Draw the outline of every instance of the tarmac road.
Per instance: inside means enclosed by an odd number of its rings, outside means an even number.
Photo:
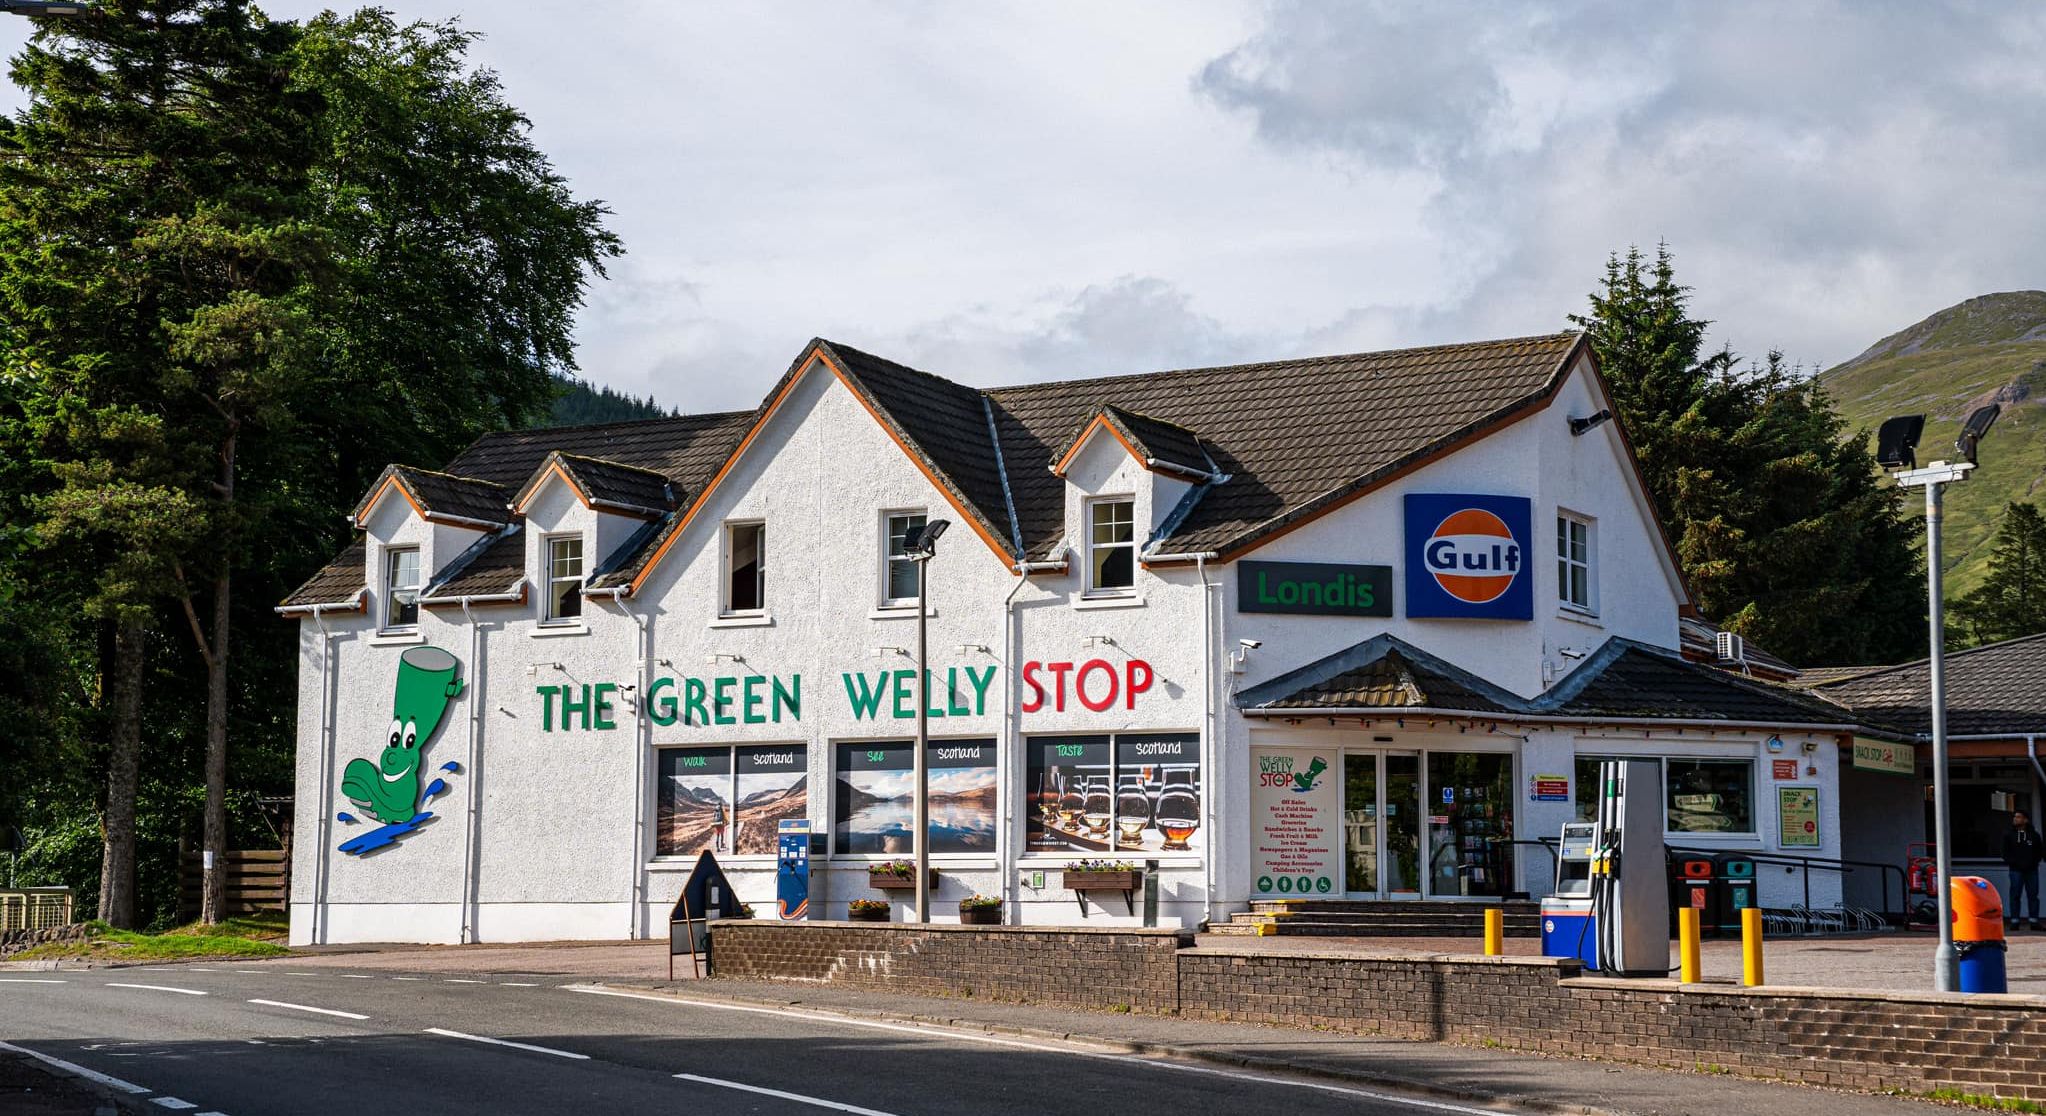
[[[1507,1110],[1043,1042],[892,1023],[851,1021],[782,1008],[721,1006],[598,990],[556,977],[367,972],[285,965],[245,969],[183,966],[0,974],[0,1041],[88,1072],[160,1110],[236,1116],[390,1113],[752,1113],[809,1116],[830,1112],[894,1116],[961,1113],[1049,1116],[1189,1116],[1194,1113],[1283,1111],[1302,1116],[1493,1116]]]

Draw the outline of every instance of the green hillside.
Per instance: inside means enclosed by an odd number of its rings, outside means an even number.
[[[556,375],[555,382],[558,394],[548,421],[542,425],[559,426],[617,422],[670,416],[676,412],[660,407],[651,396],[642,400],[615,391],[607,386],[590,384],[571,377]]]
[[[1961,422],[1974,408],[1995,400],[2004,405],[2003,415],[1980,449],[1981,466],[1966,483],[1949,488],[1946,505],[1947,596],[1952,599],[1975,587],[1986,573],[1988,545],[2003,507],[2009,500],[2046,500],[2046,290],[1983,295],[1941,311],[1878,342],[1858,356],[1822,374],[1821,381],[1851,424],[1873,431],[1887,416],[1924,413],[1928,424],[1917,455],[1921,463],[1949,458]],[[1914,508],[1922,513],[1922,499],[1914,492]]]

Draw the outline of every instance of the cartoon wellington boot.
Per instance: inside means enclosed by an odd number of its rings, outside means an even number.
[[[440,726],[450,701],[462,692],[464,684],[456,675],[459,663],[451,653],[431,646],[406,649],[400,659],[393,706],[394,719],[378,764],[359,758],[347,763],[341,785],[343,795],[382,822],[394,824],[413,820],[421,802],[422,752]]]

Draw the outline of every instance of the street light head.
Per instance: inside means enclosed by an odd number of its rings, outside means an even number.
[[[1915,468],[1915,450],[1923,431],[1925,421],[1923,415],[1906,415],[1889,418],[1879,427],[1877,457],[1878,463],[1887,469],[1898,470]]]
[[[950,526],[949,520],[935,519],[928,521],[920,527],[911,529],[904,537],[904,549],[906,554],[915,560],[926,560],[934,556],[936,542]]]
[[[1977,464],[1977,444],[1993,425],[2000,413],[2000,404],[1990,403],[1974,411],[1966,421],[1955,444],[1956,454],[1970,464]]]

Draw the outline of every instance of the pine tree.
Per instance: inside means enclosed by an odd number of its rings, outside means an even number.
[[[1726,349],[1700,358],[1708,321],[1691,317],[1666,244],[1649,264],[1637,249],[1610,259],[1603,290],[1592,295],[1590,314],[1571,319],[1585,328],[1625,430],[1637,450],[1649,491],[1699,611],[1793,662],[1809,665],[1891,662],[1915,653],[1923,645],[1923,605],[1909,531],[1896,490],[1881,486],[1863,437],[1848,430],[1819,386],[1787,369],[1778,353],[1744,370]]]
[[[2035,504],[2014,501],[2007,506],[1994,540],[1987,577],[1983,584],[1952,605],[1956,626],[1966,633],[1969,644],[1981,644],[2046,632],[2046,521]]]

